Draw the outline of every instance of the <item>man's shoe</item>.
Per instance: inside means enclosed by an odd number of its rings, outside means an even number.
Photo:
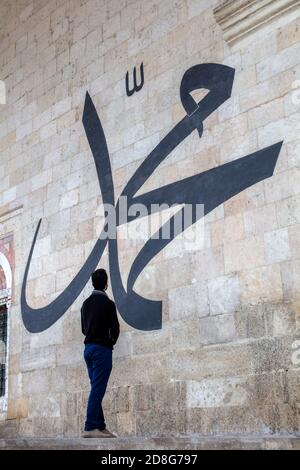
[[[107,429],[106,428],[103,430],[101,430],[102,433],[106,435],[106,437],[112,438],[116,438],[117,436],[112,433]]]
[[[107,438],[116,437],[106,429],[103,430],[95,429],[94,430],[86,431],[83,432],[82,437],[85,438]]]

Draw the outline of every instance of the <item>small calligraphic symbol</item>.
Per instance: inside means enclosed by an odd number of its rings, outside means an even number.
[[[144,84],[144,70],[143,61],[140,66],[140,77],[141,77],[139,86],[137,83],[136,71],[136,67],[134,67],[133,74],[133,87],[134,88],[130,89],[129,84],[129,73],[127,70],[126,77],[126,92],[129,97],[135,93],[141,90]]]

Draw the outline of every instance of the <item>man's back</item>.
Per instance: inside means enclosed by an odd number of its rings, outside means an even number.
[[[86,364],[91,386],[87,407],[87,412],[83,437],[92,437],[96,438],[111,437],[115,437],[112,433],[107,430],[102,406],[102,402],[107,386],[112,369],[113,346],[117,341],[119,334],[119,324],[114,302],[109,298],[105,292],[108,286],[108,277],[105,269],[101,268],[93,272],[91,278],[94,290],[90,296],[83,302],[81,309],[81,324],[82,332],[85,336],[84,359]]]
[[[119,334],[119,325],[114,302],[110,300],[106,293],[102,291],[94,290],[92,294],[84,301],[81,310],[81,318],[82,332],[85,336],[84,344],[97,344],[108,347],[112,349],[118,338]]]

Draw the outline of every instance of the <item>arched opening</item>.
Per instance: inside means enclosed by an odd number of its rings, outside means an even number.
[[[11,298],[12,276],[12,272],[10,264],[7,258],[3,252],[0,252],[0,412],[5,410],[7,405],[7,393],[8,389],[7,385],[8,371],[8,314]]]

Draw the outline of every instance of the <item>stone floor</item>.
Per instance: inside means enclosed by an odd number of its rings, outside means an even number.
[[[253,435],[245,436],[198,436],[180,437],[139,437],[108,439],[57,438],[4,438],[0,439],[0,450],[22,450],[27,449],[42,450],[46,449],[83,450],[165,450],[200,450],[237,449],[249,450],[262,449],[267,450],[271,449],[282,450],[286,449],[295,450],[300,450],[300,436],[274,436],[270,437]]]

